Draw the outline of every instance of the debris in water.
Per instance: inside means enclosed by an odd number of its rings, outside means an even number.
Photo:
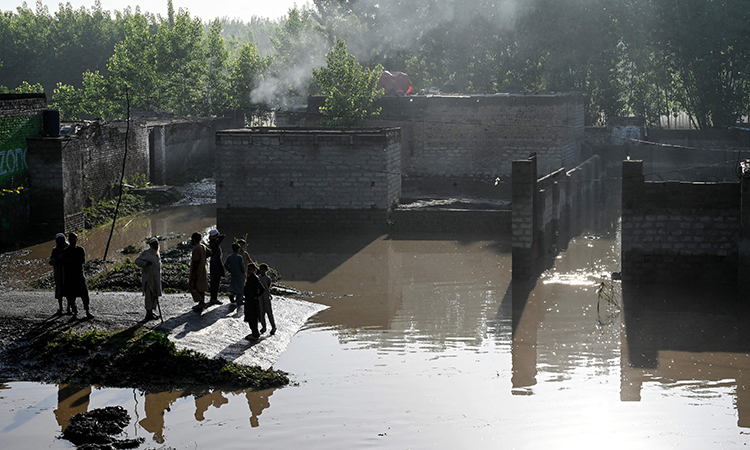
[[[103,408],[95,409],[88,412],[77,414],[70,419],[70,423],[63,432],[62,437],[78,447],[90,450],[109,449],[114,448],[119,449],[136,448],[146,441],[143,437],[132,439],[119,439],[113,436],[121,434],[130,421],[130,416],[122,406],[110,406]]]

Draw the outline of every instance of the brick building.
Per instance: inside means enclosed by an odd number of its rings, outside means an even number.
[[[389,209],[399,200],[401,189],[401,162],[400,129],[356,129],[348,130],[326,129],[261,128],[221,131],[216,134],[217,144],[216,180],[217,184],[217,222],[223,229],[228,222],[241,222],[250,228],[319,228],[324,227],[355,228],[386,225]]]

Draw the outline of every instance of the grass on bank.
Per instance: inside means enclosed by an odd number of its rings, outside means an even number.
[[[220,358],[213,359],[193,350],[178,350],[166,335],[139,326],[120,331],[110,332],[92,330],[83,334],[74,333],[70,330],[53,330],[42,333],[30,345],[26,360],[28,372],[44,372],[54,379],[42,380],[49,382],[87,384],[111,387],[137,388],[150,392],[172,389],[181,389],[195,386],[232,389],[262,389],[286,385],[290,382],[287,373],[275,369],[264,370],[256,366],[245,366]]]

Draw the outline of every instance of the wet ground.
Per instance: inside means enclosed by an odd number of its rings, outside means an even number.
[[[74,413],[109,405],[122,405],[135,420],[126,430],[128,437],[147,437],[143,448],[164,445],[181,449],[270,447],[326,449],[379,448],[497,449],[582,448],[721,448],[746,446],[750,440],[750,402],[747,397],[750,350],[746,309],[718,290],[638,289],[610,282],[606,275],[619,270],[617,235],[577,238],[540,279],[532,283],[510,283],[511,262],[508,243],[468,237],[459,240],[428,235],[393,238],[380,235],[280,237],[249,234],[250,255],[273,264],[292,287],[317,293],[312,300],[330,307],[312,317],[273,367],[290,372],[297,385],[280,389],[254,392],[177,391],[146,395],[130,390],[9,382],[0,391],[0,448],[69,448],[69,443],[55,439]],[[194,213],[180,226],[198,230],[211,220]],[[247,234],[247,230],[224,230],[233,237]],[[597,293],[603,281],[605,297]]]

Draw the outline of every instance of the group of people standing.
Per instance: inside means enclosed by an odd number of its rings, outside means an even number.
[[[240,239],[232,245],[232,253],[223,262],[221,244],[226,236],[214,229],[209,232],[208,245],[203,244],[201,233],[195,233],[191,236],[192,250],[189,280],[189,291],[196,303],[193,309],[200,314],[206,306],[221,304],[218,294],[221,279],[228,271],[231,275],[229,299],[233,309],[244,305],[244,319],[249,325],[252,333],[245,337],[250,340],[257,339],[267,331],[266,318],[271,327],[269,334],[274,335],[276,331],[276,325],[272,309],[270,292],[271,280],[267,274],[268,268],[267,264],[256,265],[246,250],[246,240]],[[208,304],[205,300],[207,289],[210,295]],[[206,271],[206,261],[210,270]],[[261,328],[257,328],[260,322]]]
[[[93,317],[89,310],[89,295],[84,275],[83,267],[86,260],[84,248],[77,245],[77,233],[70,232],[67,237],[61,233],[56,234],[56,245],[53,249],[48,263],[53,266],[53,270],[55,285],[55,297],[58,302],[58,308],[57,315],[63,315],[63,299],[67,300],[66,313],[78,317],[78,309],[76,303],[76,298],[81,297],[87,320]]]
[[[209,305],[223,304],[218,297],[220,283],[227,270],[231,276],[229,299],[233,310],[244,305],[244,320],[250,325],[251,333],[245,339],[254,340],[267,331],[266,318],[271,327],[269,334],[274,335],[277,330],[272,308],[270,291],[271,283],[266,264],[256,265],[246,250],[246,240],[240,239],[232,245],[232,253],[223,262],[221,244],[226,236],[214,229],[209,232],[208,245],[203,244],[201,234],[196,232],[191,235],[192,249],[188,289],[196,304],[192,309],[199,314]],[[69,233],[67,242],[64,234],[58,234],[49,262],[54,267],[55,293],[59,306],[57,315],[63,315],[63,298],[67,299],[67,313],[75,316],[79,313],[74,299],[81,296],[87,319],[93,317],[89,311],[89,296],[83,272],[86,251],[77,245],[77,234]],[[134,261],[142,269],[142,287],[145,298],[146,320],[154,320],[160,317],[155,314],[162,291],[161,275],[162,267],[158,238],[154,237],[148,241],[149,248],[142,252]],[[206,290],[210,296],[206,303]]]

